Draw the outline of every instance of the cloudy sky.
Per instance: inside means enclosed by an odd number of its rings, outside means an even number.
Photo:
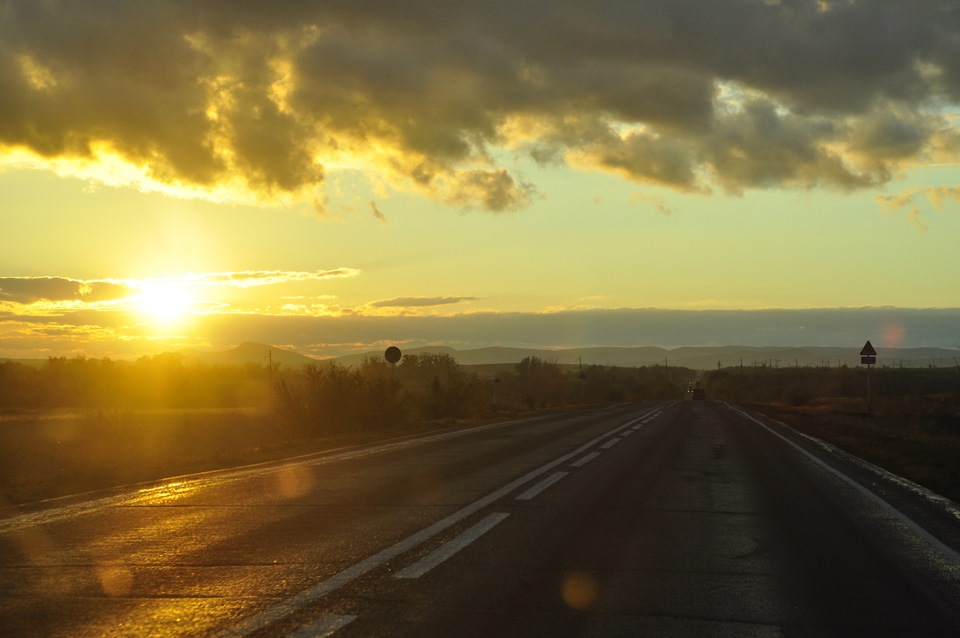
[[[0,358],[75,355],[122,358],[189,347],[221,349],[251,339],[319,356],[405,344],[492,345],[838,345],[869,338],[884,346],[955,346],[960,340],[960,128],[960,6],[951,1],[763,0],[420,1],[224,2],[217,0],[0,0]]]

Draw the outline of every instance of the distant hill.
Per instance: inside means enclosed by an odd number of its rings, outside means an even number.
[[[274,364],[279,364],[285,367],[298,367],[311,363],[315,363],[319,360],[290,351],[260,343],[245,342],[230,350],[206,352],[193,350],[180,352],[187,361],[191,360],[210,365],[245,365],[249,363],[266,366],[271,357]]]

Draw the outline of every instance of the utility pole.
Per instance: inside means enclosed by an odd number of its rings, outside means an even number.
[[[586,377],[583,371],[582,364],[582,356],[578,356],[579,366],[579,372],[578,376],[580,384],[581,394],[581,402],[585,401],[584,400],[584,381]]]
[[[273,389],[273,376],[272,353],[272,346],[268,346],[268,356],[267,354],[268,362],[268,390],[272,395]]]

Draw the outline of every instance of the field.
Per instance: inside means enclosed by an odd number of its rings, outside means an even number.
[[[0,486],[5,504],[22,503],[180,474],[207,470],[227,465],[261,460],[293,450],[292,442],[270,427],[265,414],[243,409],[148,410],[81,411],[10,414],[0,417]]]

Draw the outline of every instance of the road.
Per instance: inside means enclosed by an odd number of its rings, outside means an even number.
[[[0,522],[0,627],[4,636],[338,636],[960,636],[960,508],[739,406],[715,402],[678,401],[629,404],[448,431],[303,457],[291,461],[187,477],[4,512]]]

